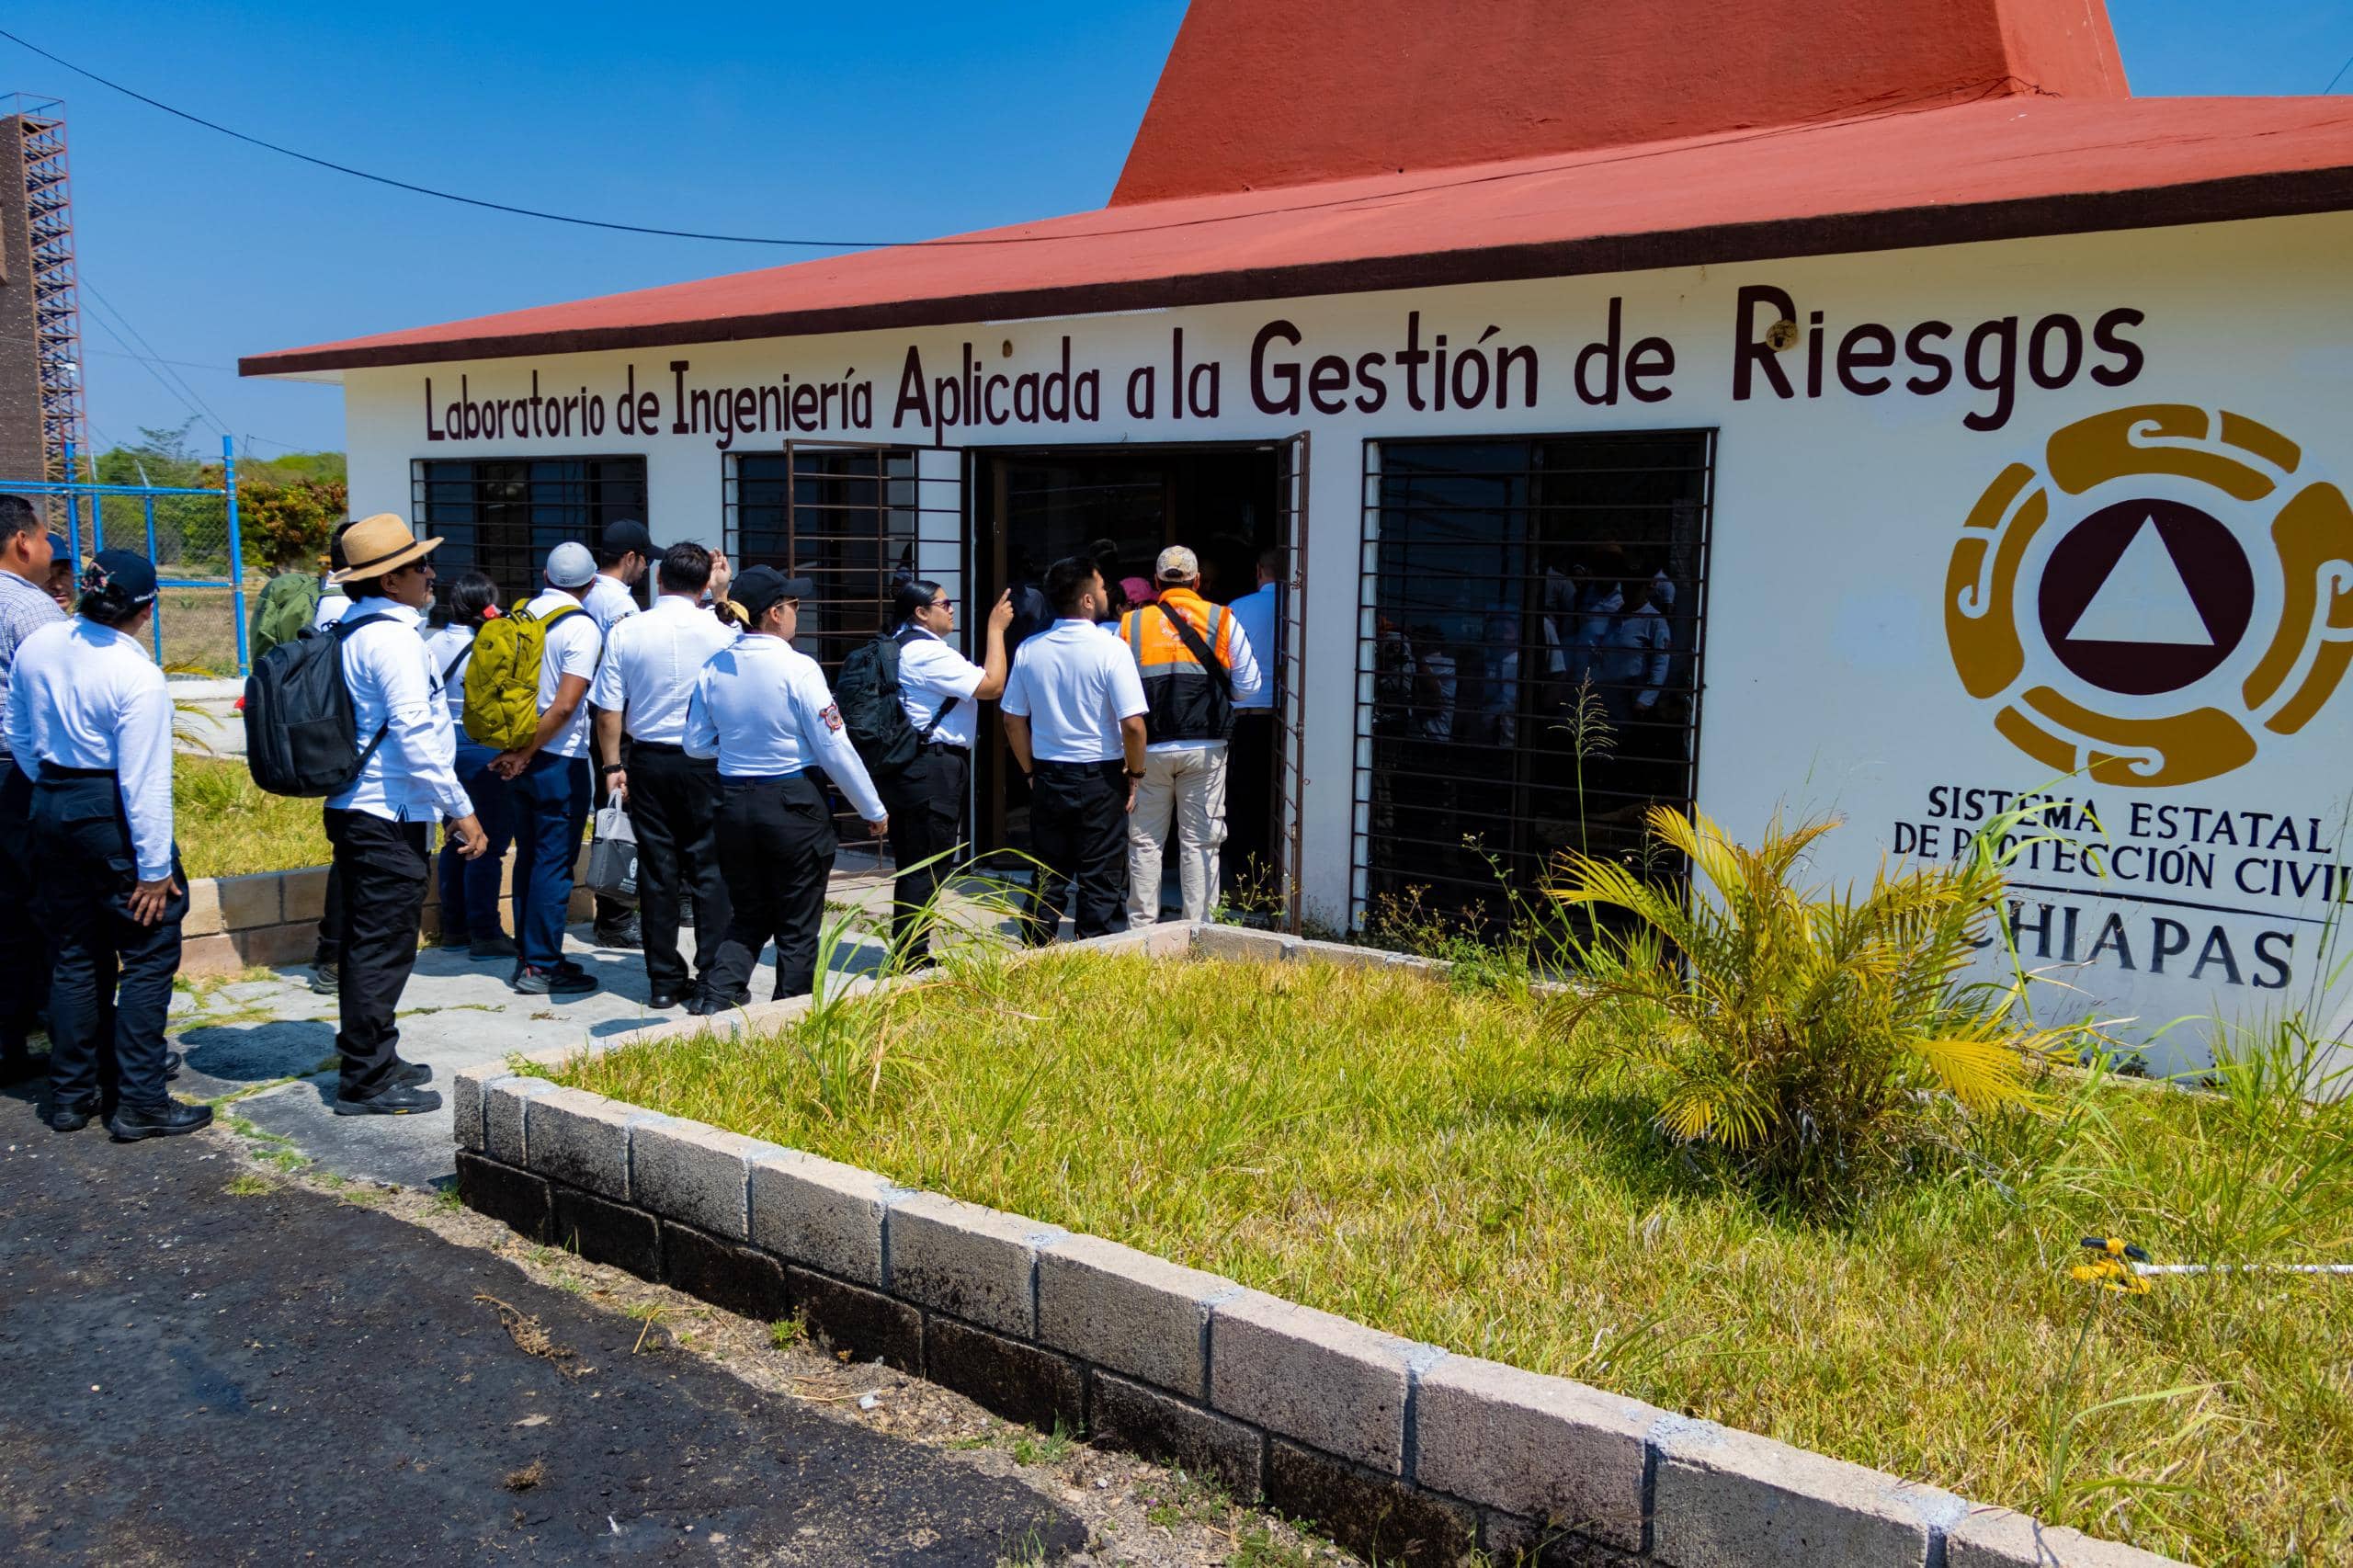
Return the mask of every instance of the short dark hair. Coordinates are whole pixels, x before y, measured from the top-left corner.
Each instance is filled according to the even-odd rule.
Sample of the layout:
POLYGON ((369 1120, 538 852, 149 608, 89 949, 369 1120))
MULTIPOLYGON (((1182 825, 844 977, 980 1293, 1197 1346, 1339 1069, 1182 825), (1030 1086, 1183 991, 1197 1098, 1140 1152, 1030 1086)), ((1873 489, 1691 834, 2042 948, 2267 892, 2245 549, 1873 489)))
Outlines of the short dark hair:
POLYGON ((929 606, 939 590, 939 585, 932 580, 912 579, 898 585, 893 596, 894 615, 901 623, 910 619, 915 612, 929 606))
POLYGON ((86 592, 80 595, 75 612, 83 618, 102 626, 116 627, 128 623, 148 606, 131 606, 118 596, 86 592))
POLYGON ((446 595, 435 603, 429 617, 436 627, 454 625, 479 627, 497 602, 498 591, 495 583, 481 571, 467 571, 449 585, 446 595))
POLYGON ((1080 599, 1091 582, 1100 575, 1098 564, 1093 558, 1084 555, 1068 557, 1056 562, 1049 568, 1043 587, 1044 594, 1052 608, 1059 614, 1075 613, 1080 599))
POLYGON ((354 524, 353 520, 347 520, 335 527, 331 535, 329 544, 329 562, 331 570, 342 570, 347 567, 348 562, 344 544, 345 535, 354 524))
POLYGON ((1279 548, 1268 548, 1258 551, 1256 563, 1257 569, 1265 572, 1271 577, 1279 578, 1283 574, 1285 563, 1285 552, 1279 548))
POLYGON ((31 504, 22 495, 12 494, 0 494, 0 546, 4 546, 19 533, 45 532, 46 528, 31 504))
POLYGON ((371 597, 384 597, 384 576, 375 576, 367 578, 350 579, 337 585, 346 597, 354 602, 371 597))
POLYGON ((661 556, 657 577, 659 588, 665 593, 699 593, 709 585, 712 568, 712 557, 709 549, 694 541, 681 541, 667 548, 661 556))

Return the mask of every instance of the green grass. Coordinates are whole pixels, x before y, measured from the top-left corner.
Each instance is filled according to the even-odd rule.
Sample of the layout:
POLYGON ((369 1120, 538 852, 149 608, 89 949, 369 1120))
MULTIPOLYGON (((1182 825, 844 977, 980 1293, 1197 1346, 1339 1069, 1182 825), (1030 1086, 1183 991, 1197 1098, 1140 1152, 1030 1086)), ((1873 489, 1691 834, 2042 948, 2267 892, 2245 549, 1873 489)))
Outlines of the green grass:
POLYGON ((175 829, 187 873, 193 878, 224 877, 326 865, 332 851, 324 833, 319 801, 270 795, 255 785, 243 760, 205 758, 183 754, 175 758, 174 800, 175 829))
MULTIPOLYGON (((2148 1295, 2111 1295, 2069 1279, 2081 1235, 2126 1234, 2165 1259, 2353 1260, 2353 1101, 2305 1110, 2293 1096, 2197 1094, 2069 1071, 2043 1084, 2049 1113, 1960 1127, 1947 1154, 1836 1224, 1800 1221, 1757 1207, 1658 1141, 1635 1087, 1599 1072, 1544 999, 1381 971, 1057 954, 847 1004, 828 1040, 697 1039, 624 1048, 572 1065, 565 1082, 881 1171, 894 1179, 1108 1237, 1415 1338, 1595 1384, 2162 1551, 2238 1564, 2346 1559, 2353 1533, 2353 1281, 2272 1275, 2161 1280, 2148 1295), (852 1040, 863 1070, 818 1070, 852 1040)), ((1597 1014, 1586 1028, 1634 1027, 1597 1014)))

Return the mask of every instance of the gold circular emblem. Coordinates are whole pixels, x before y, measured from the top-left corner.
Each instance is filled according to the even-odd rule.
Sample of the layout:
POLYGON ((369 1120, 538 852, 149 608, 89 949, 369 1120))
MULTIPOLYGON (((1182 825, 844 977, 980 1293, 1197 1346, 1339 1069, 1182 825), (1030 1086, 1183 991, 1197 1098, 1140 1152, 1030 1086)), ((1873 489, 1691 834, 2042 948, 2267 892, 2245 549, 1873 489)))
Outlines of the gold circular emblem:
POLYGON ((2219 777, 2255 759, 2261 735, 2298 733, 2327 702, 2353 658, 2353 509, 2334 483, 2295 482, 2302 453, 2289 437, 2243 415, 2184 404, 2140 404, 2084 418, 2050 436, 2041 466, 2009 464, 1975 501, 1949 562, 1943 612, 1953 664, 1971 696, 1999 704, 1995 728, 2027 755, 2057 771, 2111 786, 2163 788, 2219 777), (2254 625, 2255 609, 2269 596, 2279 610, 2267 629, 2254 625))

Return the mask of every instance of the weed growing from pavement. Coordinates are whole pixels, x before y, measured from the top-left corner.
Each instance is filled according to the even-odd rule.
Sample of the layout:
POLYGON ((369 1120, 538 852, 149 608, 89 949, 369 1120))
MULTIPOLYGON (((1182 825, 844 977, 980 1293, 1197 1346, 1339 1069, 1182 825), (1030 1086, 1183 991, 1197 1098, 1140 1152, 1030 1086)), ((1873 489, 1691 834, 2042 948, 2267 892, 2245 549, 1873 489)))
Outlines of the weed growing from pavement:
POLYGON ((2070 1456, 2056 1521, 2200 1559, 2244 1564, 2353 1551, 2353 1513, 2315 1500, 2353 1495, 2353 1399, 2341 1346, 2353 1341, 2353 1289, 2324 1278, 2226 1274, 2162 1281, 2153 1294, 2104 1301, 2086 1329, 2085 1288, 2065 1276, 2082 1234, 2127 1233, 2165 1259, 2353 1259, 2353 1097, 2305 1106, 2283 1068, 2222 1069, 2240 1093, 2124 1080, 2106 1065, 2040 1071, 2040 1110, 1946 1118, 1940 1143, 1857 1208, 1828 1220, 1779 1211, 1674 1150, 1652 1120, 1656 1100, 1620 1075, 1591 1072, 1590 1032, 1641 1027, 1606 1006, 1569 1027, 1570 1006, 1525 986, 1458 986, 1396 971, 1050 953, 1021 967, 953 960, 918 987, 845 1001, 830 1044, 863 1041, 856 1074, 816 1074, 801 1040, 693 1037, 614 1050, 555 1074, 570 1084, 879 1170, 895 1179, 1108 1237, 1394 1332, 1594 1384, 2021 1509, 2050 1506, 2052 1391, 2062 1391, 2070 1456))
POLYGON ((1057 1419, 1051 1433, 1024 1432, 1013 1441, 1011 1454, 1016 1462, 1024 1466, 1056 1463, 1069 1455, 1076 1445, 1076 1440, 1062 1420, 1057 1419))
POLYGON ((805 1344, 809 1338, 805 1314, 797 1312, 789 1317, 769 1324, 769 1337, 771 1347, 779 1351, 791 1349, 805 1344))
POLYGON ((272 1190, 271 1183, 251 1173, 240 1173, 231 1177, 224 1187, 224 1190, 232 1195, 242 1196, 252 1196, 265 1194, 272 1190))

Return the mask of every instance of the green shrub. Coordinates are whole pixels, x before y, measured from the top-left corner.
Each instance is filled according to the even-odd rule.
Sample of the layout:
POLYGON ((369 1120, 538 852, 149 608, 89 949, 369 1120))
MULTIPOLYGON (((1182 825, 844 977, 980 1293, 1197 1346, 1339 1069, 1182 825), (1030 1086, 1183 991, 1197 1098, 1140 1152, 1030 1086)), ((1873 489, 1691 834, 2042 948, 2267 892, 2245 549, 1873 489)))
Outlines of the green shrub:
POLYGON ((2030 1104, 2029 1069, 2065 1035, 2024 1025, 2021 982, 1962 983, 1961 973, 1987 942, 2004 886, 1999 872, 1981 860, 1960 867, 1881 869, 1868 891, 1805 888, 1798 880, 1806 851, 1834 823, 1786 829, 1777 821, 1756 849, 1736 845, 1708 819, 1657 806, 1647 816, 1654 835, 1690 863, 1709 892, 1656 885, 1616 863, 1572 853, 1549 892, 1567 904, 1620 911, 1631 921, 1597 921, 1585 942, 1586 993, 1570 1009, 1578 1019, 1605 999, 1631 1005, 1643 1027, 1593 1031, 1593 1050, 1655 1099, 1655 1125, 1669 1139, 1720 1158, 1733 1176, 1772 1199, 1813 1210, 1843 1206, 1927 1143, 1952 1107, 1984 1112, 2030 1104))

